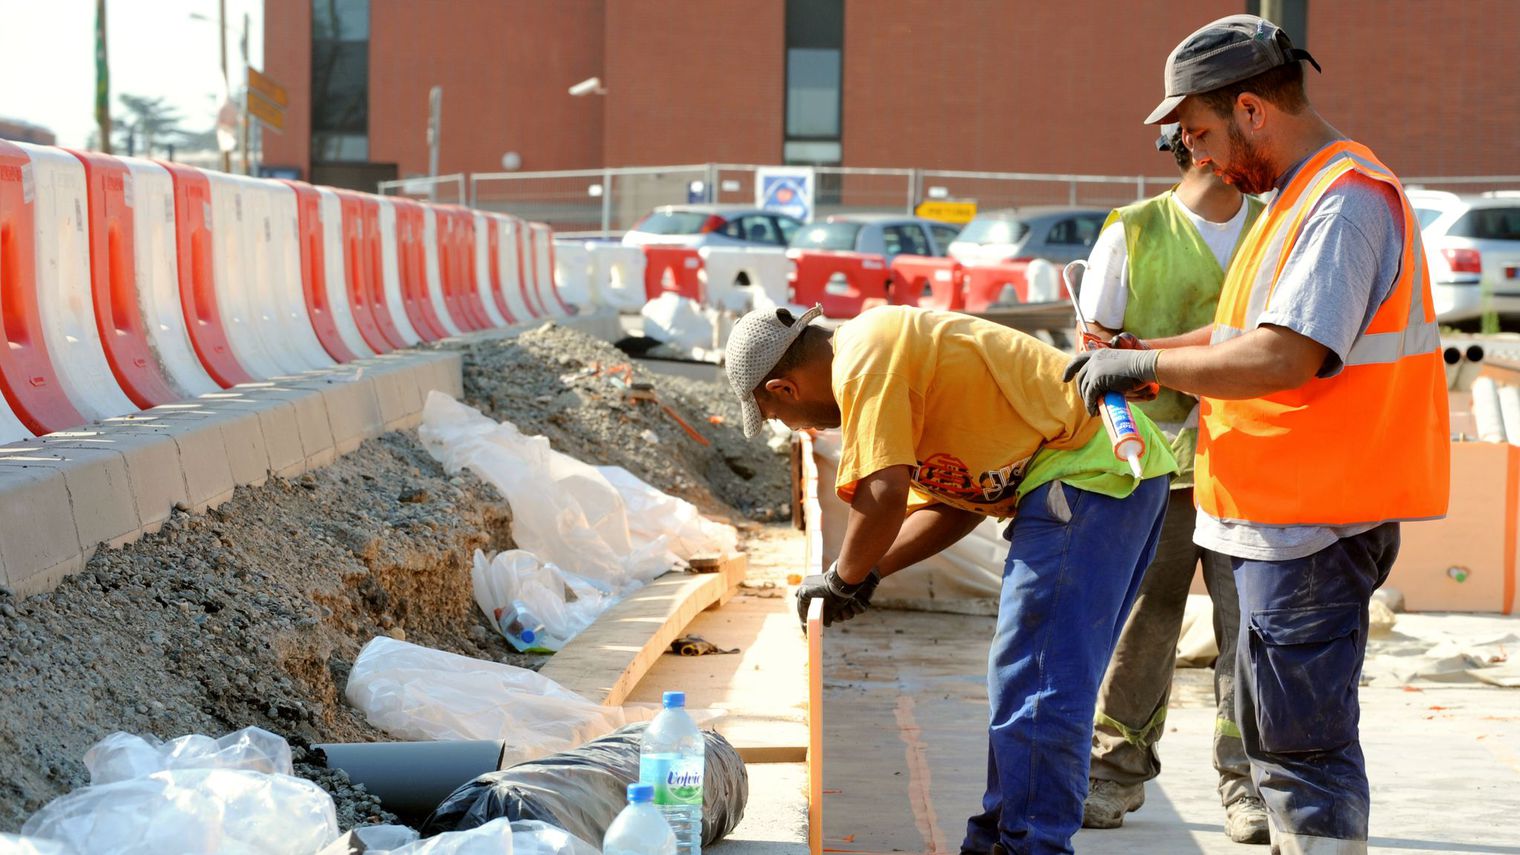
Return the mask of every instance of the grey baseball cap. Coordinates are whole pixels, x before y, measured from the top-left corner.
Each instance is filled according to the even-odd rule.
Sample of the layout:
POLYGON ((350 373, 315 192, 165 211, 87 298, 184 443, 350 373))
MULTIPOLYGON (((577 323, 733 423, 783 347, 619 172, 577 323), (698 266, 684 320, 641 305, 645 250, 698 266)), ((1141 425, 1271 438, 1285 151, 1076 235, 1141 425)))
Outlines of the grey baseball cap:
POLYGON ((1219 19, 1192 33, 1173 50, 1166 61, 1164 79, 1166 96, 1146 120, 1146 125, 1176 121, 1176 108, 1187 96, 1211 91, 1246 79, 1284 64, 1306 59, 1318 72, 1320 66, 1307 51, 1293 47, 1286 33, 1274 23, 1255 15, 1239 14, 1219 19))
POLYGON ((796 318, 786 308, 756 309, 742 316, 732 329, 725 350, 725 371, 742 413, 742 428, 746 437, 753 437, 760 429, 763 419, 753 393, 810 322, 822 314, 821 306, 815 306, 796 318))

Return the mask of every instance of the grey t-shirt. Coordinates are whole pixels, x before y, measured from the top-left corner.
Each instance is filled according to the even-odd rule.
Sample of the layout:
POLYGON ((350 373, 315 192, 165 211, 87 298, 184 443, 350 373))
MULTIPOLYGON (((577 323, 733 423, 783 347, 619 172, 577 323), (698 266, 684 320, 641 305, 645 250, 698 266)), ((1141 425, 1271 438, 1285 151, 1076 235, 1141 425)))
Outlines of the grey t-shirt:
MULTIPOLYGON (((1321 343, 1330 350, 1317 376, 1330 378, 1341 371, 1349 351, 1393 289, 1399 273, 1403 244, 1402 206, 1395 190, 1385 183, 1352 172, 1327 192, 1306 218, 1303 231, 1286 262, 1266 311, 1258 319, 1257 324, 1285 327, 1321 343)), ((1376 526, 1381 521, 1344 527, 1303 525, 1283 526, 1220 520, 1200 511, 1193 540, 1202 547, 1233 556, 1257 560, 1280 561, 1304 557, 1376 526)), ((1280 179, 1278 191, 1290 180, 1301 164, 1280 179)))

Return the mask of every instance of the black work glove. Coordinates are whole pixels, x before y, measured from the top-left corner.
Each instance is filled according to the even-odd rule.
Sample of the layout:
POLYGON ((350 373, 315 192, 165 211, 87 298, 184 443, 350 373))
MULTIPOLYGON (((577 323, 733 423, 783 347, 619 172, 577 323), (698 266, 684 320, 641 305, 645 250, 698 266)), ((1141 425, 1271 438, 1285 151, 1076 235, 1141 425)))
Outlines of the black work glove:
POLYGON ((1076 355, 1066 368, 1062 379, 1069 382, 1076 378, 1080 392, 1090 413, 1096 413, 1105 393, 1116 392, 1126 395, 1140 391, 1155 381, 1155 366, 1159 351, 1104 348, 1082 352, 1076 355))
POLYGON ((846 582, 838 575, 836 563, 823 574, 813 575, 804 578, 796 593, 799 619, 805 629, 810 602, 816 598, 823 598, 825 602, 822 619, 825 627, 835 622, 848 620, 865 611, 880 578, 875 569, 861 583, 851 584, 846 582))

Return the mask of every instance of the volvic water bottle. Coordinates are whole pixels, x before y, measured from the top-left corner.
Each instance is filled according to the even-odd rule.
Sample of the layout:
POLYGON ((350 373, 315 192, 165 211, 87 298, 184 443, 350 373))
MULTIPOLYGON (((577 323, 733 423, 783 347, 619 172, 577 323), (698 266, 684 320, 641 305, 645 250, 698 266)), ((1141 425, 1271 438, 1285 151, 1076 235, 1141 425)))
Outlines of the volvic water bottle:
POLYGON ((669 825, 653 804, 654 789, 651 785, 639 783, 629 785, 627 791, 628 803, 609 827, 603 841, 603 855, 677 855, 676 839, 669 825))
POLYGON ((705 742, 700 731, 685 709, 685 692, 671 691, 663 694, 663 709, 649 725, 644 734, 640 752, 640 782, 654 786, 654 802, 674 832, 680 855, 700 855, 702 827, 703 779, 705 767, 705 742))

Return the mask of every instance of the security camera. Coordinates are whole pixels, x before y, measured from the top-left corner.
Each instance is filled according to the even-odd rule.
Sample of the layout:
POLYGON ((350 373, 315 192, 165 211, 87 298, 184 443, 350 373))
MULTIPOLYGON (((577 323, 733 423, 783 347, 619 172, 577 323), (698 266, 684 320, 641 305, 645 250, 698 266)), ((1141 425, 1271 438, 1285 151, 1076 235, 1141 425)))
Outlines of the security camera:
POLYGON ((568 91, 570 95, 578 97, 593 94, 602 94, 604 91, 599 77, 591 77, 569 87, 568 91))

